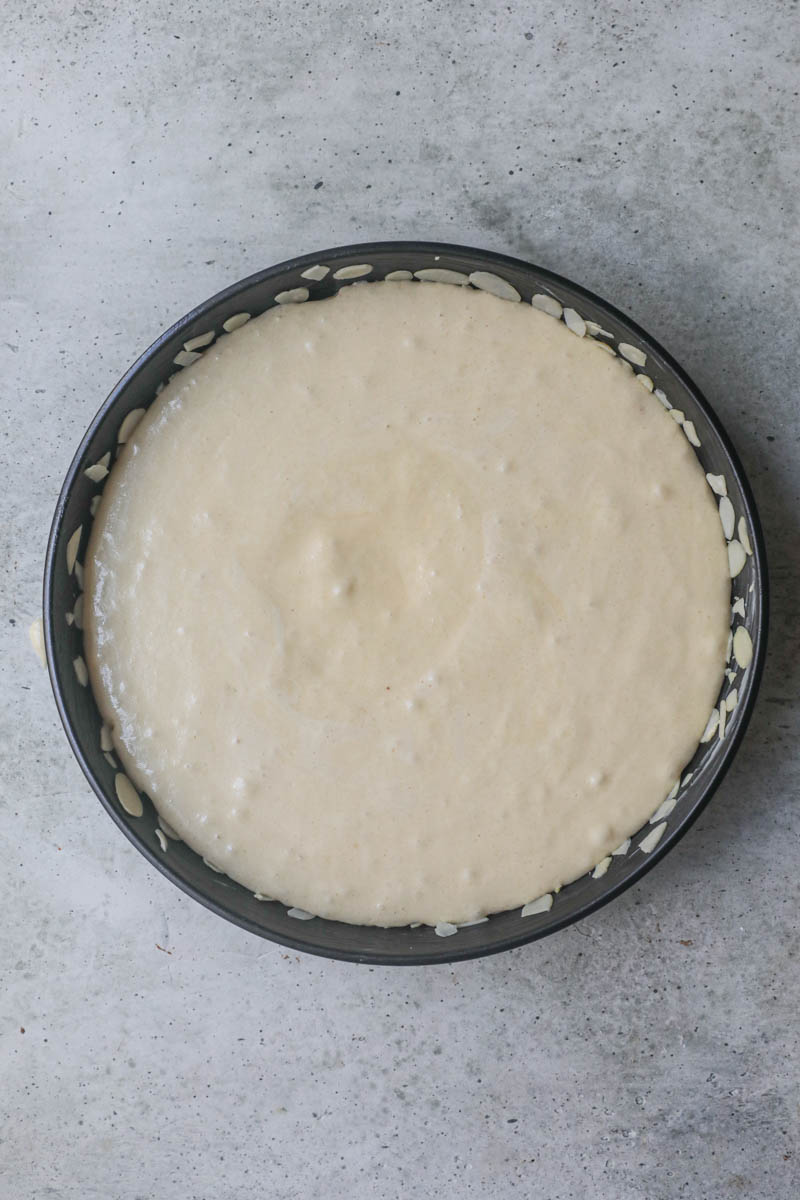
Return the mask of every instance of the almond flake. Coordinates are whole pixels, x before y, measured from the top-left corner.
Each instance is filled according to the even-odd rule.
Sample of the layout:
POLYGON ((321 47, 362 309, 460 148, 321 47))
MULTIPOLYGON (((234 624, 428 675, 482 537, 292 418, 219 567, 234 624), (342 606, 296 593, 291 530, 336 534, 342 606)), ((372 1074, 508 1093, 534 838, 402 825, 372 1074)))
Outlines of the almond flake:
POLYGON ((586 326, 582 317, 572 308, 566 307, 563 311, 563 316, 564 322, 569 329, 579 337, 584 337, 586 333, 586 326))
POLYGON ((638 366, 645 367, 647 360, 647 355, 638 348, 626 343, 619 343, 618 349, 621 355, 631 363, 638 366))
POLYGON ((741 625, 737 627, 733 637, 733 652, 736 662, 742 669, 746 669, 751 663, 753 656, 753 648, 751 636, 745 626, 741 625))
POLYGON ((753 551, 748 532, 745 517, 741 516, 738 523, 738 531, 739 539, 747 555, 752 555, 753 551))
POLYGON ((728 551, 730 574, 731 578, 736 578, 746 564, 747 556, 741 543, 738 540, 734 539, 728 543, 728 551))
POLYGON ((735 525, 735 514, 733 506, 730 500, 727 496, 723 496, 719 502, 719 514, 725 538, 730 540, 733 536, 735 525))
POLYGON ((653 829, 639 844, 639 850, 645 853, 649 853, 654 850, 661 838, 666 827, 666 822, 664 821, 653 829))
POLYGON ((557 319, 562 318, 563 308, 560 302, 553 297, 545 294, 536 294, 531 297, 531 305, 541 311, 557 319))
POLYGON ((526 904, 521 910, 520 917, 525 917, 549 911, 553 905, 553 895, 548 893, 526 904))

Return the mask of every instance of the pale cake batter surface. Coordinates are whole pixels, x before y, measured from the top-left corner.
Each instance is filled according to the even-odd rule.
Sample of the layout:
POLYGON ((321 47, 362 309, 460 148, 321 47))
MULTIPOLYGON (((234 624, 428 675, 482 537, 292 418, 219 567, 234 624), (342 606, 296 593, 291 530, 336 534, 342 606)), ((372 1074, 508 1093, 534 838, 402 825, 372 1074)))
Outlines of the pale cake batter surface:
POLYGON ((137 427, 107 482, 86 558, 86 656, 94 691, 125 770, 188 844, 247 888, 322 916, 382 925, 465 921, 523 904, 589 870, 651 816, 696 748, 721 684, 729 626, 730 581, 722 529, 701 468, 681 429, 618 361, 536 308, 433 282, 348 285, 334 299, 275 308, 217 343, 169 384, 137 427))

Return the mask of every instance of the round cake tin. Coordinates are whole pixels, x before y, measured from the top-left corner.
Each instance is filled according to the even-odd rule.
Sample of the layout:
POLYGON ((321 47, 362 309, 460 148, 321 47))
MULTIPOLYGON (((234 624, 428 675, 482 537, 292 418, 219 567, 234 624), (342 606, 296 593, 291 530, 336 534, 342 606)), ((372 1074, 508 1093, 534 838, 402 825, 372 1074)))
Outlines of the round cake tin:
POLYGON ((256 273, 202 303, 162 334, 122 377, 91 423, 68 470, 56 507, 46 555, 43 610, 47 663, 58 709, 72 749, 104 808, 136 848, 171 881, 211 910, 251 932, 297 950, 360 963, 410 965, 449 962, 504 951, 542 937, 583 918, 621 893, 668 853, 707 804, 737 752, 754 705, 766 651, 768 584, 764 542, 752 494, 735 450, 708 401, 656 340, 606 301, 562 277, 517 259, 479 249, 425 242, 382 242, 335 248, 294 258, 256 273), (212 869, 183 842, 165 838, 150 799, 142 795, 142 815, 117 786, 119 767, 100 742, 101 720, 86 676, 80 622, 81 565, 105 469, 114 462, 127 415, 148 406, 167 379, 224 332, 280 302, 313 302, 362 280, 378 281, 395 272, 456 272, 470 277, 470 284, 547 308, 581 336, 596 337, 631 364, 656 402, 671 406, 719 495, 724 492, 732 505, 735 524, 729 547, 734 569, 744 562, 732 581, 733 625, 742 659, 753 653, 745 668, 730 654, 738 701, 711 734, 684 769, 680 788, 633 838, 626 852, 613 856, 603 872, 588 873, 532 907, 539 911, 509 910, 443 937, 432 927, 383 929, 315 918, 300 921, 281 903, 260 900, 234 881, 212 869))

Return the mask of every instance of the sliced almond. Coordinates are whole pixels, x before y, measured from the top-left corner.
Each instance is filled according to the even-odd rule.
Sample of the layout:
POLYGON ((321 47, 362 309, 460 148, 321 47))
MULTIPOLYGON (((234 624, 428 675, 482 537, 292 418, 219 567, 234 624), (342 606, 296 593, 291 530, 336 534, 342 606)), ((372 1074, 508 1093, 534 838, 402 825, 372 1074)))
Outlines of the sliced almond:
POLYGON ((305 287, 297 287, 297 288, 286 290, 276 294, 274 298, 276 303, 280 305, 289 304, 302 303, 308 300, 309 296, 309 289, 305 287))
POLYGON ((72 573, 75 565, 79 548, 82 531, 82 525, 79 525, 68 540, 66 551, 66 563, 68 575, 72 573))
POLYGON ((738 690, 734 687, 728 694, 725 700, 725 706, 728 713, 732 712, 738 702, 738 690))
POLYGON ((340 268, 333 273, 333 278, 337 280, 349 280, 359 278, 371 273, 373 267, 369 264, 358 264, 340 268))
POLYGON ((92 481, 97 483, 102 481, 109 474, 110 452, 107 452, 98 462, 85 469, 84 475, 92 481))
POLYGON ((553 895, 548 893, 526 904, 521 910, 520 916, 525 917, 549 911, 553 905, 553 895))
POLYGON ((699 740, 701 744, 710 742, 712 739, 719 725, 719 713, 716 706, 710 716, 705 729, 699 740))
POLYGON ((631 838, 626 838, 616 849, 612 851, 612 856, 621 856, 626 854, 629 849, 631 844, 631 838))
POLYGON ((750 540, 745 517, 741 516, 738 523, 738 531, 739 539, 747 555, 753 555, 752 545, 750 540))
POLYGON ((670 815, 677 803, 676 797, 669 797, 662 802, 648 822, 651 824, 655 824, 670 815))
POLYGON ((458 933, 458 926, 449 922, 440 922, 435 925, 434 931, 438 937, 448 937, 458 933))
POLYGON ((666 827, 666 821, 663 821, 644 837, 639 844, 639 850, 645 853, 649 853, 654 850, 661 838, 666 827))
POLYGON ((685 414, 680 410, 674 408, 669 410, 669 414, 672 418, 678 425, 682 425, 685 419, 685 414))
POLYGON ((612 856, 608 855, 597 864, 592 872, 592 878, 597 879, 605 875, 612 861, 612 856))
POLYGON ((719 502, 719 514, 724 534, 726 539, 732 538, 735 526, 735 513, 731 500, 726 496, 722 496, 719 502))
POLYGON ((563 312, 563 308, 560 302, 553 297, 545 294, 534 294, 531 298, 531 305, 543 312, 557 319, 561 318, 563 312))
POLYGON ((132 435, 135 429, 145 414, 145 408, 136 408, 129 412, 122 422, 117 437, 118 443, 123 444, 127 442, 132 435))
POLYGON ((202 357, 202 354, 192 351, 180 350, 173 360, 174 364, 183 368, 191 365, 202 357))
POLYGON ((607 331, 594 321, 586 320, 585 323, 587 332, 593 337, 603 337, 613 339, 613 334, 607 331))
POLYGON ((226 332, 231 333, 246 324, 251 318, 251 314, 243 312, 233 315, 223 322, 223 328, 226 332))
POLYGON ((521 301, 521 295, 511 284, 494 273, 482 271, 476 271, 469 274, 469 281, 474 287, 488 292, 502 299, 517 302, 521 301))
POLYGON ((651 377, 643 373, 638 373, 636 377, 638 383, 651 393, 654 391, 654 384, 651 377))
POLYGON ((73 668, 78 682, 82 687, 86 687, 88 683, 88 672, 85 661, 81 656, 77 656, 73 661, 73 668))
POLYGON ((143 813, 143 805, 139 794, 127 776, 120 772, 115 777, 115 791, 121 807, 130 815, 134 817, 141 817, 143 813))
POLYGON ((647 356, 641 349, 626 343, 619 343, 618 349, 621 355, 631 363, 638 366, 645 367, 647 360, 647 356))
POLYGON ((301 277, 307 279, 314 281, 320 281, 328 275, 330 268, 319 263, 308 268, 301 273, 301 277))
POLYGON ((747 556, 741 543, 738 540, 734 539, 728 542, 728 551, 730 574, 731 578, 736 578, 746 564, 747 556))
POLYGON ((563 311, 563 316, 564 322, 569 329, 579 337, 584 337, 586 333, 586 325, 582 317, 572 308, 566 307, 563 311))
POLYGON ((384 278, 385 281, 409 281, 413 280, 413 275, 411 271, 405 270, 397 270, 387 274, 384 278))
POLYGON ((683 424, 683 429, 688 441, 694 446, 699 448, 701 444, 700 440, 697 434, 695 426, 693 422, 689 420, 685 420, 683 424))
POLYGON ((746 627, 740 624, 737 628, 733 636, 733 653, 736 661, 740 668, 745 669, 749 666, 752 661, 753 655, 753 646, 751 637, 746 627))
POLYGON ((206 347, 212 343, 215 337, 215 331, 211 330, 206 333, 195 336, 183 344, 183 349, 188 352, 196 351, 206 347))
POLYGON ((727 496, 727 486, 725 478, 723 474, 715 475, 707 472, 706 478, 712 490, 719 496, 727 496))
POLYGON ((423 281, 436 282, 460 286, 464 286, 469 283, 469 279, 468 275, 462 272, 455 271, 444 268, 424 268, 413 273, 417 279, 423 281))

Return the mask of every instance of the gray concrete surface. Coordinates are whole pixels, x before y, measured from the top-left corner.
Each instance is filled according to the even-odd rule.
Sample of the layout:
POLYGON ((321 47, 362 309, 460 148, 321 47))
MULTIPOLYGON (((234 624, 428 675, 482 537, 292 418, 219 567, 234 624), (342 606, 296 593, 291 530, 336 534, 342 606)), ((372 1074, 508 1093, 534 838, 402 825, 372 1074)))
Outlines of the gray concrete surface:
POLYGON ((798 489, 800 485, 798 170, 800 16, 796 3, 685 0, 598 5, 407 3, 188 3, 7 0, 0 9, 2 144, 0 599, 0 1198, 68 1200, 451 1197, 794 1198, 800 1194, 798 1119, 798 489), (759 707, 736 766, 695 830, 644 882, 583 924, 513 954, 450 968, 387 971, 299 958, 230 927, 185 898, 146 865, 103 814, 72 759, 25 631, 38 609, 44 542, 59 485, 83 429, 116 377, 167 323, 219 287, 289 254, 352 240, 416 236, 486 245, 538 261, 605 294, 661 338, 708 393, 734 436, 757 493, 767 531, 774 593, 771 653, 759 707))

